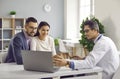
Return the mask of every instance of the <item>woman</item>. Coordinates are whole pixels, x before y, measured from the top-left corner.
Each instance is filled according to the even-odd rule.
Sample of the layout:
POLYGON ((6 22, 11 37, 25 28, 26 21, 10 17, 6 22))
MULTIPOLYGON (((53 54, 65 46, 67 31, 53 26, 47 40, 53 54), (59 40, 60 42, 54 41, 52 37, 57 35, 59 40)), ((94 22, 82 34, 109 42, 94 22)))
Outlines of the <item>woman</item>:
POLYGON ((40 22, 40 23, 38 27, 37 32, 35 36, 35 37, 32 38, 30 45, 30 50, 39 51, 52 51, 53 55, 56 55, 55 47, 54 43, 54 39, 50 36, 49 37, 48 33, 50 29, 50 26, 47 22, 44 21, 40 22))

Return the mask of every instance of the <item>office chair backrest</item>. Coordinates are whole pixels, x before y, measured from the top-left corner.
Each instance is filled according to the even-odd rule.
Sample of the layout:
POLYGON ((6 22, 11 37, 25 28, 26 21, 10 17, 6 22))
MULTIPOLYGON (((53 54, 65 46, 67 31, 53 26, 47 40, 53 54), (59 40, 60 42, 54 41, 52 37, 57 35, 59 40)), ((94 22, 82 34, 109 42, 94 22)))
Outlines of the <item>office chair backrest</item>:
POLYGON ((3 63, 4 63, 5 60, 7 55, 7 52, 4 52, 0 53, 0 62, 3 63))

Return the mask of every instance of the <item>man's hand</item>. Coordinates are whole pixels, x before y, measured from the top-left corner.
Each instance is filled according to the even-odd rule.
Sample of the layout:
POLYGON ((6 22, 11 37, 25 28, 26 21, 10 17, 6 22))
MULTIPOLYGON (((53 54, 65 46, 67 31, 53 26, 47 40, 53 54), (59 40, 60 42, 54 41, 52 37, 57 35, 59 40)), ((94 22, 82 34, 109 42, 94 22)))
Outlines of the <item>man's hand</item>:
POLYGON ((67 65, 67 61, 61 56, 60 55, 57 55, 53 56, 53 64, 56 66, 61 66, 59 67, 63 66, 66 66, 67 65))

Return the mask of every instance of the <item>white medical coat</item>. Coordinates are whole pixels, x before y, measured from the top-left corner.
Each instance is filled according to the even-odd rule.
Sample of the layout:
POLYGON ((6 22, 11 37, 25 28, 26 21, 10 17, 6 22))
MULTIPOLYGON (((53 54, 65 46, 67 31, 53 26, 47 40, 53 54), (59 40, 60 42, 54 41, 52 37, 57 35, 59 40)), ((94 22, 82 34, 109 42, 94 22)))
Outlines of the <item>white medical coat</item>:
POLYGON ((95 42, 94 48, 93 49, 85 59, 86 60, 78 60, 80 61, 76 60, 72 60, 74 63, 74 67, 75 69, 88 68, 92 68, 96 66, 101 67, 103 70, 103 79, 112 79, 112 77, 117 69, 119 65, 119 55, 117 49, 115 45, 111 39, 105 36, 101 36, 98 41, 98 37, 101 35, 99 35, 94 42, 95 42))

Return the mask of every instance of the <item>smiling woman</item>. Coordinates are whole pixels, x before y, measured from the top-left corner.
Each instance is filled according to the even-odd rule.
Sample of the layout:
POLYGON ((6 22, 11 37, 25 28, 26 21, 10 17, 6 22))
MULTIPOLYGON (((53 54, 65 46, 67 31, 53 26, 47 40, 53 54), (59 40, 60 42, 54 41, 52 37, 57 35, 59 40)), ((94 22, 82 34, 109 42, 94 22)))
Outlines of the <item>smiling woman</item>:
POLYGON ((32 38, 30 45, 30 50, 39 51, 52 51, 52 54, 55 55, 56 55, 55 44, 54 43, 54 39, 50 36, 49 35, 50 26, 47 22, 43 21, 41 21, 37 29, 37 32, 34 38, 32 38))

